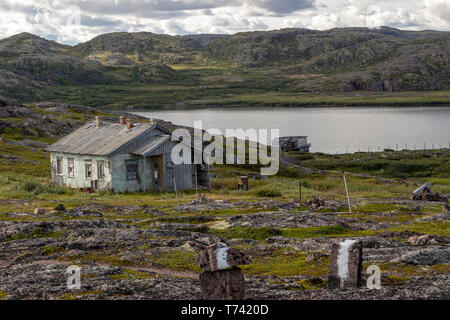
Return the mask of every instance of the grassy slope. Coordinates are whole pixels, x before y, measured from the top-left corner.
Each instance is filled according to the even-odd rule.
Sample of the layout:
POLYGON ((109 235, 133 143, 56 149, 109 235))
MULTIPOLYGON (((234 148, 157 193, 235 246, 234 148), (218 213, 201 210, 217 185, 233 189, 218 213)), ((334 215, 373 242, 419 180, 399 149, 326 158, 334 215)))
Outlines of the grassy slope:
POLYGON ((228 87, 206 88, 200 85, 189 86, 181 84, 174 84, 169 86, 159 85, 100 86, 78 87, 74 86, 68 87, 48 87, 48 91, 56 95, 53 100, 57 101, 95 106, 107 106, 108 108, 121 109, 132 106, 137 109, 152 109, 176 106, 180 108, 198 107, 251 106, 276 106, 299 107, 324 106, 450 106, 450 90, 421 92, 385 93, 362 92, 345 94, 341 93, 318 94, 291 92, 282 93, 269 91, 259 88, 252 89, 228 87))

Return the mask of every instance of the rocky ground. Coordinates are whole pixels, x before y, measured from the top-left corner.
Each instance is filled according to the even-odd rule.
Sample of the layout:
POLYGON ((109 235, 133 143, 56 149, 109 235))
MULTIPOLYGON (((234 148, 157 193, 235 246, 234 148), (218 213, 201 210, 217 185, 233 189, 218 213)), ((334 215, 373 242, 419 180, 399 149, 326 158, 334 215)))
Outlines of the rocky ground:
MULTIPOLYGON (((195 263, 195 256, 207 246, 220 240, 242 251, 252 260, 251 264, 243 267, 246 281, 247 299, 450 299, 450 238, 427 231, 417 232, 408 230, 408 226, 435 226, 436 230, 448 228, 450 213, 439 211, 441 204, 393 199, 392 204, 420 208, 414 212, 402 212, 392 211, 350 214, 337 202, 338 209, 311 211, 296 203, 265 200, 256 202, 211 201, 203 204, 182 204, 180 214, 175 205, 152 206, 148 205, 115 206, 96 204, 67 208, 55 202, 55 209, 42 215, 35 215, 28 212, 0 212, 0 298, 10 299, 201 299, 198 276, 201 270, 195 263), (382 289, 370 290, 364 285, 359 288, 330 291, 326 289, 327 272, 331 243, 344 239, 362 239, 364 269, 373 264, 380 266, 382 274, 382 289), (81 266, 81 289, 68 290, 66 268, 71 265, 81 266), (430 204, 434 209, 427 213, 430 204)), ((29 207, 34 203, 2 200, 1 207, 13 204, 29 207)))

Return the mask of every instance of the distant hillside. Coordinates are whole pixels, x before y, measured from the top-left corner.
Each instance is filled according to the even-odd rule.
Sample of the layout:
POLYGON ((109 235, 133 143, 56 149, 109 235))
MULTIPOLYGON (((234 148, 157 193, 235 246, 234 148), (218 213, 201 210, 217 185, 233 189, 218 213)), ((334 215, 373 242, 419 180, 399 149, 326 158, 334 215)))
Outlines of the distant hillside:
POLYGON ((0 40, 0 57, 12 57, 20 55, 35 54, 47 55, 67 53, 71 50, 71 46, 61 45, 54 41, 50 41, 29 33, 21 33, 5 39, 0 40))
MULTIPOLYGON (((160 35, 147 32, 102 34, 87 42, 74 46, 65 46, 25 32, 0 41, 0 95, 31 100, 49 95, 47 86, 79 86, 92 85, 129 85, 133 84, 190 85, 197 87, 256 89, 289 92, 403 91, 419 91, 449 89, 450 77, 450 32, 423 31, 415 32, 383 27, 378 29, 358 28, 347 28, 318 31, 303 29, 286 29, 263 32, 247 32, 230 35, 196 35, 178 36, 160 35)), ((52 93, 59 94, 55 88, 52 93)))

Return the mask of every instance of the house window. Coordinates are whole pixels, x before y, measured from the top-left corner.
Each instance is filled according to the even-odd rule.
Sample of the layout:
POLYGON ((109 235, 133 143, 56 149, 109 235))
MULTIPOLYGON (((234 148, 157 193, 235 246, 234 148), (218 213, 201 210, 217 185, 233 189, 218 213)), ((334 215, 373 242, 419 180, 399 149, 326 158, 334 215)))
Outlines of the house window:
POLYGON ((97 164, 97 172, 98 178, 99 180, 103 180, 105 177, 105 162, 103 161, 98 161, 97 164))
POLYGON ((153 171, 154 179, 157 180, 159 179, 159 162, 153 162, 153 169, 154 169, 153 171))
POLYGON ((58 175, 62 175, 63 173, 63 158, 61 157, 57 157, 56 164, 57 173, 58 175))
POLYGON ((85 162, 85 175, 86 179, 91 179, 92 177, 92 163, 88 162, 85 162))
POLYGON ((68 158, 68 177, 74 177, 74 159, 72 158, 68 158))
POLYGON ((126 161, 126 177, 127 181, 133 181, 138 179, 138 162, 134 160, 130 160, 126 161))
POLYGON ((106 161, 105 164, 105 168, 107 168, 109 173, 111 173, 111 162, 110 161, 106 161))

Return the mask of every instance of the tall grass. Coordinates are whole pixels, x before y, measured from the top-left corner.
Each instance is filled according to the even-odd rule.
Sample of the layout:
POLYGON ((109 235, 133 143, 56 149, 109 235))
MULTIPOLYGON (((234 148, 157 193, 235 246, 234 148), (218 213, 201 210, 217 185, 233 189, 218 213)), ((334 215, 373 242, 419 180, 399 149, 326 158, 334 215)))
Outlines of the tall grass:
POLYGON ((0 197, 7 199, 35 199, 44 197, 47 195, 64 195, 69 193, 69 189, 50 183, 46 178, 33 177, 17 174, 10 174, 0 173, 0 197))

